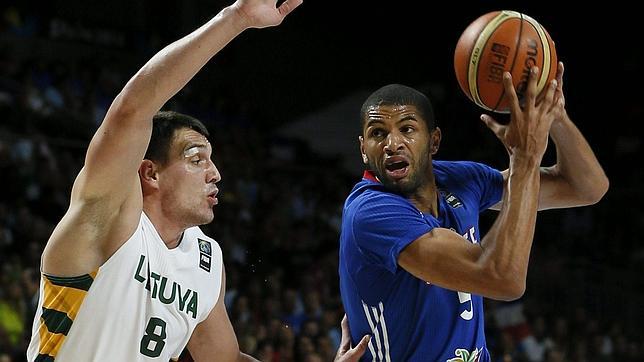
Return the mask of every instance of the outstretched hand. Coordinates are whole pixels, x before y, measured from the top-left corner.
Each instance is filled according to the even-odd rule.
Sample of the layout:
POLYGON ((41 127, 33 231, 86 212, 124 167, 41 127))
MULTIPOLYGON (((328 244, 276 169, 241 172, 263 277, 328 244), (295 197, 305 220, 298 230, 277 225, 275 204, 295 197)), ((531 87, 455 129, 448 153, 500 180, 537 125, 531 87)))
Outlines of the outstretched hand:
POLYGON ((370 340, 370 335, 365 335, 361 340, 355 347, 351 348, 351 338, 347 316, 345 314, 341 322, 342 336, 340 346, 336 355, 334 362, 357 362, 362 356, 365 352, 370 340))
POLYGON ((289 13, 302 4, 303 0, 285 0, 278 8, 277 4, 277 0, 238 0, 232 5, 239 13, 248 28, 261 28, 279 25, 289 13))
MULTIPOLYGON (((525 104, 521 107, 520 102, 513 85, 510 73, 504 72, 503 80, 506 96, 510 98, 511 121, 507 126, 501 124, 488 115, 481 115, 481 119, 494 133, 507 149, 509 154, 512 155, 518 152, 527 155, 535 155, 542 157, 547 147, 549 131, 554 120, 562 115, 563 105, 563 95, 560 91, 560 96, 555 103, 555 95, 558 89, 556 80, 551 81, 546 87, 545 96, 537 104, 537 79, 538 69, 534 66, 530 72, 527 89, 525 96, 525 104)), ((558 74, 559 79, 563 73, 563 68, 561 65, 558 74)))

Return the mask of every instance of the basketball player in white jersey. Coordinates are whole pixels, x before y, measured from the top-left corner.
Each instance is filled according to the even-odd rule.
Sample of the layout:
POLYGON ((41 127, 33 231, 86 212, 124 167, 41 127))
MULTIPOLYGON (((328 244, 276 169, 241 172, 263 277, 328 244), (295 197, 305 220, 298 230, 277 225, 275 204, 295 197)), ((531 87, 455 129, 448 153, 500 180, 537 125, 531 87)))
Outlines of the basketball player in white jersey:
MULTIPOLYGON (((225 276, 220 248, 216 242, 202 233, 197 226, 211 222, 221 176, 211 159, 212 149, 205 126, 191 117, 171 112, 157 112, 174 95, 222 48, 245 29, 279 25, 303 0, 287 0, 277 7, 277 0, 238 0, 191 34, 169 45, 154 56, 133 76, 113 102, 89 146, 84 165, 73 186, 69 208, 49 239, 42 256, 42 274, 39 305, 27 354, 29 361, 167 361, 177 359, 186 346, 195 361, 222 361, 255 360, 241 352, 224 306, 225 276)), ((351 350, 345 337, 337 361, 356 361, 365 349, 366 342, 351 350)))

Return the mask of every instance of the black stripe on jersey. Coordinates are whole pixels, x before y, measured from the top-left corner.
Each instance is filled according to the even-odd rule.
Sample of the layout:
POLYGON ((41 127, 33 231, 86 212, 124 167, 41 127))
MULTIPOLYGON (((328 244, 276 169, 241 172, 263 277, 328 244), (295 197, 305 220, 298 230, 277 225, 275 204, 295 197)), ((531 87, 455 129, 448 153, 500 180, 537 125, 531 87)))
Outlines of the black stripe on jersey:
POLYGON ((52 309, 48 309, 44 307, 42 309, 42 318, 46 326, 48 331, 52 333, 57 333, 67 335, 72 325, 73 320, 68 317, 66 313, 62 312, 52 309))
POLYGON ((89 274, 85 274, 80 276, 74 277, 59 277, 42 274, 54 285, 73 288, 81 290, 88 291, 92 284, 94 279, 89 274))
POLYGON ((43 354, 39 354, 34 360, 34 362, 54 362, 55 359, 52 356, 43 354))

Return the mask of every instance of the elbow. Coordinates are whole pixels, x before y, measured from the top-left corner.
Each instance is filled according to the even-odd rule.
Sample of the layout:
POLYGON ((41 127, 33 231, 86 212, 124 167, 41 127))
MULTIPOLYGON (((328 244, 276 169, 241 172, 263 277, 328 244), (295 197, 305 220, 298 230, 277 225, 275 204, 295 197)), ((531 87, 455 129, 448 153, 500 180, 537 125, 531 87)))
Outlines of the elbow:
POLYGON ((512 301, 516 300, 520 298, 524 295, 526 289, 526 285, 525 280, 521 281, 508 281, 508 283, 499 290, 499 295, 497 299, 503 301, 512 301))
POLYGON ((610 183, 608 177, 604 175, 599 183, 598 189, 595 196, 595 203, 599 202, 609 190, 610 183))
POLYGON ((524 295, 526 288, 526 278, 523 273, 515 271, 506 271, 502 272, 495 270, 490 270, 486 279, 491 288, 488 297, 492 299, 503 301, 512 301, 520 298, 524 295))
POLYGON ((129 97, 123 90, 121 93, 116 96, 111 105, 106 116, 106 117, 112 118, 117 121, 126 121, 132 119, 136 119, 138 114, 141 111, 139 106, 133 97, 129 97))
POLYGON ((592 190, 586 195, 585 202, 586 204, 591 205, 598 203, 604 196, 607 192, 609 188, 609 180, 604 174, 600 179, 596 180, 595 184, 592 190))
POLYGON ((136 74, 128 82, 120 92, 114 99, 108 111, 107 115, 120 121, 137 120, 143 118, 151 118, 161 106, 163 104, 157 106, 155 100, 157 97, 157 92, 153 89, 147 89, 151 87, 144 85, 151 81, 145 79, 145 72, 140 71, 136 74))

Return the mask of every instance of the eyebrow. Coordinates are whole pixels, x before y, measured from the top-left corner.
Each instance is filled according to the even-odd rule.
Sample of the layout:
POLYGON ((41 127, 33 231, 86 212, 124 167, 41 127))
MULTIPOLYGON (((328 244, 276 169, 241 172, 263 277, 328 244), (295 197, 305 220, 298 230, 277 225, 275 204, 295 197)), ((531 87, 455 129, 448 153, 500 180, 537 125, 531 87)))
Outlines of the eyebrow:
MULTIPOLYGON (((418 120, 415 114, 409 114, 411 115, 406 115, 396 122, 396 124, 403 123, 401 122, 409 121, 418 122, 418 120)), ((384 124, 384 122, 380 119, 369 119, 366 124, 367 127, 374 126, 372 125, 379 124, 384 124)))
POLYGON ((199 151, 207 149, 207 145, 203 143, 190 143, 184 147, 183 152, 184 157, 191 157, 199 153, 199 151))
POLYGON ((375 124, 384 124, 384 122, 380 119, 370 119, 366 121, 366 126, 369 127, 375 124))
POLYGON ((405 121, 411 121, 418 122, 418 120, 415 114, 411 115, 407 115, 400 119, 397 123, 401 123, 405 121))

